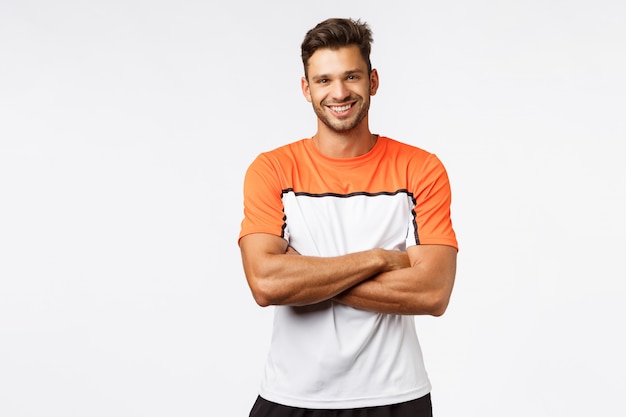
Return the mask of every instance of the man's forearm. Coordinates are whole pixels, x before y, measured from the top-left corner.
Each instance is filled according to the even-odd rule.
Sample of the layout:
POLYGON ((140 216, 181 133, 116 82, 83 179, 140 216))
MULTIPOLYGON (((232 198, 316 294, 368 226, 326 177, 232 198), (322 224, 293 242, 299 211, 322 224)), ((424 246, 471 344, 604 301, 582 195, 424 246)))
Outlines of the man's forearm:
POLYGON ((255 299, 262 305, 307 305, 322 302, 364 281, 377 274, 382 268, 382 264, 379 259, 370 253, 362 252, 339 257, 327 258, 303 256, 275 255, 268 256, 261 273, 254 278, 256 284, 255 299))
POLYGON ((361 309, 390 314, 427 315, 439 316, 444 313, 450 300, 456 269, 456 249, 449 247, 432 247, 425 249, 430 252, 430 262, 423 262, 415 261, 412 267, 382 273, 366 281, 360 283, 334 297, 335 301, 361 309))
POLYGON ((244 269, 254 297, 259 305, 308 305, 327 300, 380 273, 408 266, 408 258, 401 252, 376 249, 341 256, 324 258, 320 257, 300 256, 293 250, 281 245, 281 241, 262 235, 250 235, 241 240, 241 246, 244 269))
POLYGON ((413 271, 396 271, 381 274, 365 282, 359 284, 339 294, 333 298, 337 302, 357 308, 381 313, 392 314, 417 315, 429 315, 437 312, 437 298, 434 290, 412 288, 403 284, 413 278, 409 276, 402 277, 413 271))

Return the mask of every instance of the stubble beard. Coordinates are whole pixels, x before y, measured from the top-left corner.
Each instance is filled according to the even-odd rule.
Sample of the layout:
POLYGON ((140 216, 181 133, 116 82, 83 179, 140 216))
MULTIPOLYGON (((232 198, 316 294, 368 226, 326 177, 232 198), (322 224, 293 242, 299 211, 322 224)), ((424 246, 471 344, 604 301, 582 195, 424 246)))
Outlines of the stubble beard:
POLYGON ((355 129, 365 117, 369 110, 369 100, 364 100, 360 97, 354 104, 354 106, 360 106, 357 114, 351 118, 343 120, 337 118, 324 112, 328 103, 323 102, 318 105, 313 104, 314 111, 319 119, 331 130, 338 133, 346 133, 355 129))

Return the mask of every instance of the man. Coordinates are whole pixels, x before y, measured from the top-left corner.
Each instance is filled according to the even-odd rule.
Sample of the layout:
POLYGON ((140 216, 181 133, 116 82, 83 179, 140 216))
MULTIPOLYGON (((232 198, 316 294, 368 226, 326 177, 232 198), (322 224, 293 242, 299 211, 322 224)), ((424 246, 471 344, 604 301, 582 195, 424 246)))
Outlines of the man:
POLYGON ((304 71, 301 86, 305 98, 311 103, 318 119, 316 135, 259 155, 247 170, 244 186, 244 213, 239 240, 245 274, 255 300, 261 306, 275 305, 274 330, 259 395, 251 411, 251 417, 324 416, 432 416, 429 383, 414 326, 414 315, 443 315, 452 291, 456 268, 457 243, 450 219, 450 188, 446 171, 436 156, 420 149, 370 132, 368 122, 370 99, 379 87, 379 74, 370 64, 371 33, 368 24, 349 19, 328 19, 309 31, 302 44, 304 71))

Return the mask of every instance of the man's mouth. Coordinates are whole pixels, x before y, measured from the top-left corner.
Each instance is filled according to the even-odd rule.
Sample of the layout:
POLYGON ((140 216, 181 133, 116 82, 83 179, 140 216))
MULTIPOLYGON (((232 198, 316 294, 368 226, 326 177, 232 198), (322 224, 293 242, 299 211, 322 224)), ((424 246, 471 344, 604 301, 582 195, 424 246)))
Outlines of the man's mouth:
POLYGON ((348 111, 352 106, 352 104, 346 104, 339 106, 335 106, 329 105, 328 107, 334 112, 338 114, 344 113, 348 111))

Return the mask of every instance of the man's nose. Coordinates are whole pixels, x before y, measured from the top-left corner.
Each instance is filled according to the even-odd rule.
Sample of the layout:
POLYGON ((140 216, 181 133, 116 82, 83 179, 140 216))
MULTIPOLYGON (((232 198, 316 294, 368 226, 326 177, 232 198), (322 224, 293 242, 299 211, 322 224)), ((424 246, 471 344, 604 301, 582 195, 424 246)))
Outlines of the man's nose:
POLYGON ((346 99, 350 96, 350 92, 343 81, 337 81, 333 84, 332 88, 331 95, 334 100, 338 101, 342 101, 346 99))

